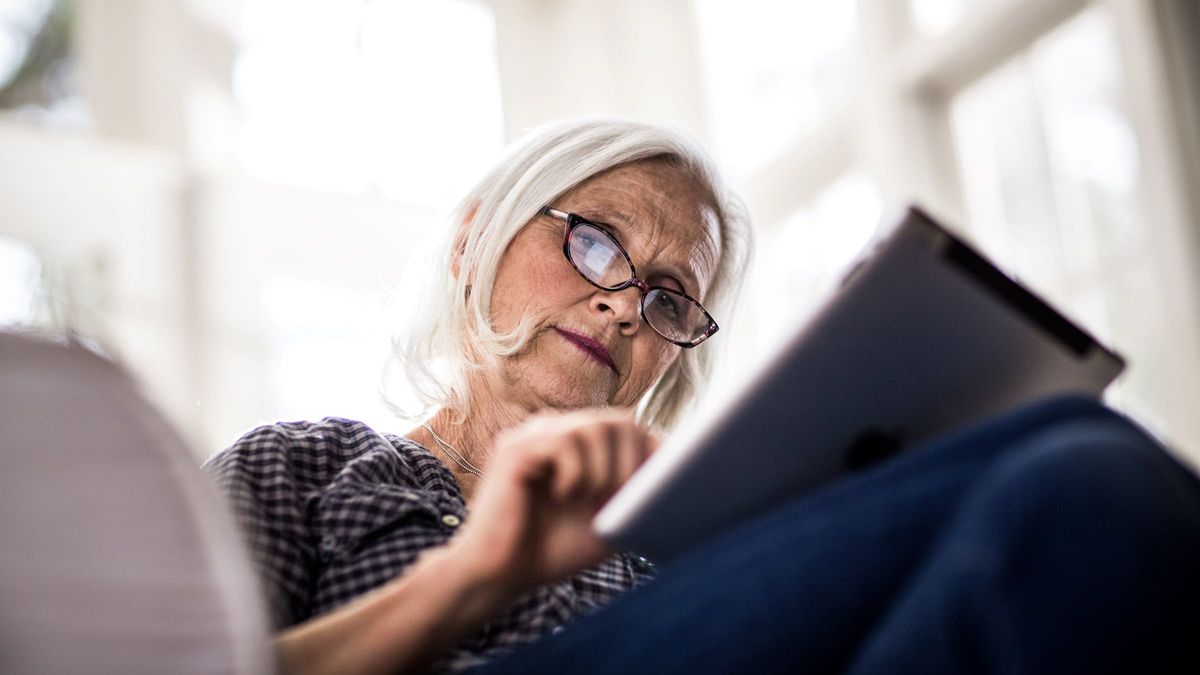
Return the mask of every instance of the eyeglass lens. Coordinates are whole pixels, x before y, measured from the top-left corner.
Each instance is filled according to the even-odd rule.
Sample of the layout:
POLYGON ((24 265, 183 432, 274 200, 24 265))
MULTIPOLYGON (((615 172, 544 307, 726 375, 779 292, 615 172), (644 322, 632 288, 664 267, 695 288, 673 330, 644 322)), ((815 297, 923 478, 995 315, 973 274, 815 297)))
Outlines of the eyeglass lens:
POLYGON ((597 228, 585 223, 574 228, 571 234, 568 247, 573 264, 591 282, 605 289, 615 289, 627 283, 632 275, 631 266, 614 241, 608 234, 597 228))
MULTIPOLYGON (((613 290, 623 287, 629 282, 633 273, 632 267, 615 240, 607 232, 584 222, 573 229, 568 242, 568 251, 572 263, 581 274, 592 283, 602 288, 613 290)), ((698 339, 708 331, 709 319, 698 304, 682 295, 666 289, 653 288, 644 296, 642 308, 644 317, 651 327, 670 340, 688 342, 698 339)))

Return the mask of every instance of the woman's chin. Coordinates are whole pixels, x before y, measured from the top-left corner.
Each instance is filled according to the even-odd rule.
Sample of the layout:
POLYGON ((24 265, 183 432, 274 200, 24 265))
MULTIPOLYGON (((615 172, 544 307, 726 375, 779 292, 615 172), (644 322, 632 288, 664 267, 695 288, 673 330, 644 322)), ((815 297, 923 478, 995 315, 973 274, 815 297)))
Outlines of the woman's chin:
POLYGON ((593 376, 581 378, 582 372, 566 370, 560 378, 542 383, 540 397, 549 405, 557 409, 574 409, 596 407, 608 405, 613 394, 611 390, 611 379, 593 376))
POLYGON ((617 382, 616 374, 609 369, 601 366, 572 346, 565 344, 568 348, 556 353, 543 353, 539 359, 530 359, 520 364, 512 363, 505 379, 532 394, 533 398, 550 408, 564 410, 608 406, 616 394, 617 382))

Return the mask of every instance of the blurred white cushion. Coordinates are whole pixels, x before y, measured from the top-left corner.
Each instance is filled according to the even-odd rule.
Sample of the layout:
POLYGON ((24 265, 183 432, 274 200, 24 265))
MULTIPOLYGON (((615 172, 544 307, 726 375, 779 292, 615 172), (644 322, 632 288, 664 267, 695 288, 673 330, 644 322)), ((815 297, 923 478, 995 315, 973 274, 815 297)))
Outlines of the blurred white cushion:
POLYGON ((249 560, 227 509, 182 442, 117 367, 81 347, 0 332, 0 673, 268 673, 274 671, 266 615, 249 560))

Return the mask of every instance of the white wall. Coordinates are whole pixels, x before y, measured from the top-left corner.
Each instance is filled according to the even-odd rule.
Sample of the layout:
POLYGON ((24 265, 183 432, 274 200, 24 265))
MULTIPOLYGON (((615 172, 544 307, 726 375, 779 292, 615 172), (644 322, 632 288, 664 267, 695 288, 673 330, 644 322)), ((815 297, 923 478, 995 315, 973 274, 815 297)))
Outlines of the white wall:
POLYGON ((0 120, 0 232, 28 243, 46 264, 53 280, 63 284, 74 309, 70 320, 116 347, 133 371, 150 384, 151 394, 185 432, 195 440, 201 427, 189 412, 194 403, 192 374, 193 320, 186 305, 185 276, 179 262, 187 258, 184 219, 184 180, 181 165, 166 154, 138 145, 104 141, 83 135, 45 130, 0 120))
MULTIPOLYGON (((279 413, 270 381, 274 326, 262 295, 273 280, 308 282, 369 300, 344 307, 330 307, 315 297, 304 311, 318 313, 323 323, 373 333, 378 343, 387 339, 386 326, 381 330, 378 323, 388 319, 375 311, 390 288, 411 296, 415 290, 401 287, 415 243, 436 234, 445 223, 437 213, 376 198, 329 194, 256 182, 236 175, 213 175, 199 180, 197 207, 197 246, 202 272, 196 286, 200 313, 199 343, 203 346, 197 391, 205 421, 205 446, 210 452, 226 445, 251 424, 273 422, 279 413)), ((373 378, 347 365, 346 376, 371 387, 373 378)), ((331 408, 310 415, 347 415, 347 410, 331 408)), ((313 378, 330 364, 312 364, 313 378)), ((352 354, 336 357, 352 364, 352 354)), ((368 364, 382 370, 382 359, 368 364)))
POLYGON ((592 0, 491 0, 495 13, 507 137, 513 139, 529 127, 551 120, 590 114, 612 114, 678 126, 706 140, 708 127, 698 54, 696 26, 691 0, 608 0, 599 3, 592 0))

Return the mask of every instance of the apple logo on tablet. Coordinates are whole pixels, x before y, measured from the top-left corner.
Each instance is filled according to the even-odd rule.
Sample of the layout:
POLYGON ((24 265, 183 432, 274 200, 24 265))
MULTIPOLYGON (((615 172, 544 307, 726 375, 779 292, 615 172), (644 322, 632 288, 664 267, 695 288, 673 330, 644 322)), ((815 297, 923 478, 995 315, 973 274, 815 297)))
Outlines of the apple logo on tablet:
POLYGON ((902 430, 885 431, 878 429, 869 429, 861 434, 849 445, 844 457, 845 468, 851 471, 857 471, 870 467, 891 457, 899 452, 904 444, 904 435, 902 430))

